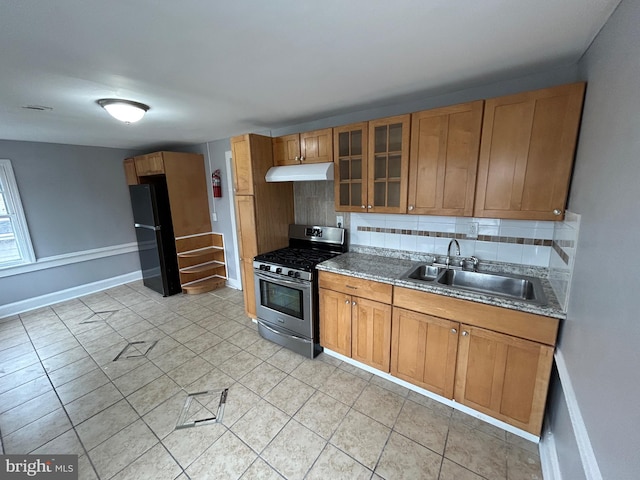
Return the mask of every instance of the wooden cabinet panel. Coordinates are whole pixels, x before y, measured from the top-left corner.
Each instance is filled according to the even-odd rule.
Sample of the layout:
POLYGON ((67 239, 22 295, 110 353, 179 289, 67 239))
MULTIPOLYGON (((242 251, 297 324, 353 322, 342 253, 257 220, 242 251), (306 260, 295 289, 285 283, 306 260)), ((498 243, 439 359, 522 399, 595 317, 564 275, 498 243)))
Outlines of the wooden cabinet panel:
POLYGON ((385 372, 389 372, 391 337, 391 306, 386 304, 358 297, 352 297, 352 343, 351 356, 355 359, 385 372))
POLYGON ((366 212, 368 179, 368 122, 355 124, 334 128, 334 174, 335 211, 366 212))
POLYGON ((320 331, 320 345, 348 357, 351 356, 352 341, 351 308, 351 297, 342 293, 321 288, 319 291, 320 331))
POLYGON ((393 311, 391 355, 391 374, 449 399, 453 398, 454 383, 459 323, 395 307, 393 311))
POLYGON ((553 347, 516 338, 467 325, 461 325, 462 332, 460 338, 455 390, 456 401, 536 435, 540 434, 553 356, 553 347))
POLYGON ((211 232, 211 221, 209 214, 208 184, 204 162, 204 156, 197 154, 193 154, 170 152, 162 152, 163 161, 170 201, 170 205, 174 234, 177 237, 211 232))
POLYGON ((411 117, 411 141, 408 204, 408 214, 418 214, 465 216, 472 216, 473 210, 476 176, 482 121, 483 101, 474 102, 415 113, 411 117))
POLYGON ((135 185, 139 184, 135 164, 134 158, 126 158, 123 163, 127 185, 135 185))
POLYGON ((406 213, 407 203, 408 168, 409 160, 410 114, 369 121, 368 127, 368 154, 369 158, 368 177, 368 196, 367 211, 374 213, 406 213))
POLYGON ((312 163, 333 162, 333 143, 332 128, 318 130, 297 134, 293 134, 272 138, 272 144, 274 165, 280 166, 289 165, 294 165, 304 163, 312 163))
POLYGON ((253 171, 251 159, 251 148, 249 134, 231 138, 231 144, 233 163, 233 179, 234 183, 233 187, 236 195, 251 195, 254 193, 253 186, 253 171))
POLYGON ((302 163, 314 163, 333 162, 333 131, 331 127, 327 129, 318 130, 302 133, 300 135, 300 154, 302 163))
POLYGON ((165 173, 163 157, 163 152, 157 152, 149 154, 134 157, 135 166, 136 172, 138 177, 142 176, 157 175, 165 173))
POLYGON ((485 217, 542 220, 559 220, 563 218, 571 174, 585 88, 583 82, 486 100, 485 107, 479 161, 474 217, 485 217))
POLYGON ((243 292, 245 307, 245 313, 252 318, 257 318, 256 308, 255 287, 253 264, 253 260, 242 259, 240 263, 243 292))
POLYGON ((319 287, 325 288, 344 293, 349 295, 353 295, 390 304, 392 296, 393 286, 389 284, 328 272, 324 271, 319 271, 319 287))
POLYGON ((292 134, 279 137, 275 137, 272 139, 273 159, 274 165, 279 166, 299 164, 300 162, 300 134, 292 134))

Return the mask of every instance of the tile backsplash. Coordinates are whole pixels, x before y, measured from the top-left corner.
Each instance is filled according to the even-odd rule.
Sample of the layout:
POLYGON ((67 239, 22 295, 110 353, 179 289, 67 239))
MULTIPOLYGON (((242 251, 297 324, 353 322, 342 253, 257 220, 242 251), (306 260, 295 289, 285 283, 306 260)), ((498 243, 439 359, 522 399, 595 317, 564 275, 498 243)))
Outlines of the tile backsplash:
POLYGON ((459 242, 462 256, 475 256, 482 260, 504 262, 535 266, 548 267, 553 243, 555 222, 539 221, 523 221, 477 218, 379 214, 363 214, 351 213, 350 218, 350 244, 412 251, 445 255, 450 240, 455 237, 459 242), (466 233, 470 231, 472 222, 477 228, 477 238, 468 238, 466 233))
POLYGON ((549 280, 559 302, 565 312, 567 308, 572 275, 575 262, 576 250, 580 225, 580 215, 566 210, 564 222, 556 222, 551 253, 549 264, 549 280))

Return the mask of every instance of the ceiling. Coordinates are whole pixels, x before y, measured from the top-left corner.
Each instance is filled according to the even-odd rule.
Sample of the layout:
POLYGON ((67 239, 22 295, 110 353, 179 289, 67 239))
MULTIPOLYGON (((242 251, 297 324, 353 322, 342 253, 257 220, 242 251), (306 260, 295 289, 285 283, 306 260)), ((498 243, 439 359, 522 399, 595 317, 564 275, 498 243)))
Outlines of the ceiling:
POLYGON ((0 139, 130 148, 201 143, 243 133, 281 127, 354 110, 389 103, 396 99, 421 98, 457 87, 477 85, 577 62, 620 0, 233 0, 112 0, 2 0, 0 10, 0 139), (127 98, 152 106, 141 122, 127 126, 116 121, 94 102, 105 97, 127 98), (53 108, 43 111, 22 108, 31 104, 53 108))

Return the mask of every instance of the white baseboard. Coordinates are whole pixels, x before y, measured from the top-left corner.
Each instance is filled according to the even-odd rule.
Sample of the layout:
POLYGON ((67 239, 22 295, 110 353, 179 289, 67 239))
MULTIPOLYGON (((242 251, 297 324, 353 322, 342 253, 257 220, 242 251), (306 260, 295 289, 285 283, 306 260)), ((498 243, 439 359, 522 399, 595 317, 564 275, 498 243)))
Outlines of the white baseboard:
MULTIPOLYGON (((554 357, 564 396, 562 400, 566 404, 569 415, 574 437, 576 442, 586 480, 602 480, 601 474, 576 397, 564 357, 560 350, 556 350, 554 357)), ((546 433, 541 439, 539 450, 543 476, 545 480, 563 480, 560 468, 560 462, 553 432, 546 433)))
POLYGON ((62 290, 1 306, 0 307, 0 318, 6 317, 27 311, 76 298, 80 296, 86 295, 97 292, 133 281, 142 279, 142 275, 141 271, 137 271, 126 274, 62 290))

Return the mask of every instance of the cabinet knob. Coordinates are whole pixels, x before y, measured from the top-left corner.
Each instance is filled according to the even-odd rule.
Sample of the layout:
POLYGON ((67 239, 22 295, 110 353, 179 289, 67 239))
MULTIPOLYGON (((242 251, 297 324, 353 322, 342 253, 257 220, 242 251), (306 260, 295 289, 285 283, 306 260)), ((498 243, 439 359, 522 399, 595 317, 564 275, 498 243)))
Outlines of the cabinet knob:
POLYGON ((354 300, 352 303, 353 306, 356 306, 357 304, 354 300))
POLYGON ((410 211, 414 210, 414 206, 413 205, 409 205, 408 210, 410 211))
POLYGON ((368 204, 367 209, 371 209, 372 207, 373 206, 369 205, 368 204))
POLYGON ((470 334, 466 331, 462 331, 462 336, 467 336, 470 334))
POLYGON ((366 206, 365 205, 361 205, 361 209, 366 209, 366 206))
POLYGON ((348 300, 346 300, 345 303, 345 304, 349 305, 347 304, 350 304, 350 301, 348 300))
POLYGON ((560 216, 562 214, 562 210, 558 209, 554 209, 553 212, 554 215, 556 216, 560 216))
POLYGON ((300 157, 299 156, 295 156, 295 161, 300 161, 300 157))
POLYGON ((453 328, 451 329, 451 333, 456 334, 457 334, 457 329, 453 328))
POLYGON ((300 160, 302 163, 305 159, 305 157, 303 156, 302 157, 301 155, 300 160))

